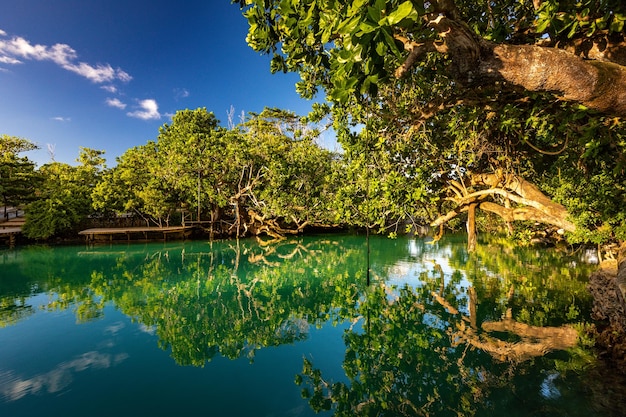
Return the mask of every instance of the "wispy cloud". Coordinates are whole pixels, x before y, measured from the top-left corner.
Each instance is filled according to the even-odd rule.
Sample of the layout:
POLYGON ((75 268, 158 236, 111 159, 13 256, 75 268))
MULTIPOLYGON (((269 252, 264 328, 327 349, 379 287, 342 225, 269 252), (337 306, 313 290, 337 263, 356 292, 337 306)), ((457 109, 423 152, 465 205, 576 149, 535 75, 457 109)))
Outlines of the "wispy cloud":
POLYGON ((138 118, 144 120, 156 120, 162 118, 158 110, 158 106, 157 102, 153 99, 146 99, 139 102, 138 106, 138 110, 132 112, 128 112, 127 115, 131 117, 138 118))
POLYGON ((118 92, 118 88, 116 86, 112 85, 108 84, 110 85, 104 85, 100 87, 102 89, 110 93, 114 94, 118 92))
POLYGON ((0 56, 0 63, 13 65, 14 64, 18 64, 22 62, 20 60, 7 56, 0 56))
POLYGON ((67 117, 58 116, 50 118, 55 121, 64 122, 70 122, 71 120, 71 118, 67 117))
POLYGON ((116 108, 123 110, 128 106, 117 98, 107 98, 105 101, 108 106, 116 108))
POLYGON ((190 94, 188 90, 184 88, 175 88, 174 91, 174 98, 177 100, 189 97, 190 94))
POLYGON ((23 63, 23 60, 50 61, 56 64, 62 68, 86 78, 95 83, 102 83, 116 81, 127 82, 133 79, 128 73, 119 68, 114 68, 109 64, 98 64, 94 65, 78 61, 78 56, 75 50, 66 44, 55 44, 51 46, 36 44, 32 44, 23 37, 15 36, 6 39, 7 33, 0 28, 0 63, 14 65, 23 63))

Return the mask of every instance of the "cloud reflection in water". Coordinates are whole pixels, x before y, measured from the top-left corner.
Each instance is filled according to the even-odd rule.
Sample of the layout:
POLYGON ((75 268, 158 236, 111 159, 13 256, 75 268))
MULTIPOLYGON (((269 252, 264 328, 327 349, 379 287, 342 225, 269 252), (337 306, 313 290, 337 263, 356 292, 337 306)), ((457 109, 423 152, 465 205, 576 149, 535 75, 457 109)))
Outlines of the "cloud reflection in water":
POLYGON ((61 391, 72 383, 75 373, 84 371, 90 369, 105 369, 119 364, 130 356, 125 353, 115 355, 107 354, 103 354, 96 351, 91 351, 83 354, 68 362, 62 362, 54 369, 46 373, 25 379, 11 371, 0 370, 0 393, 6 401, 15 401, 29 394, 54 393, 61 391))

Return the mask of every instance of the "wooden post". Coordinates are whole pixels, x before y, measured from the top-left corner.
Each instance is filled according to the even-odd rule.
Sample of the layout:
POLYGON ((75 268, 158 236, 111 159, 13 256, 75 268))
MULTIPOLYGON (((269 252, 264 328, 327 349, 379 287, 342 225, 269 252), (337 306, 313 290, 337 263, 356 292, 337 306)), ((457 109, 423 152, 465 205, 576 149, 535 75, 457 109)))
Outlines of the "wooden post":
POLYGON ((616 282, 620 291, 622 295, 622 302, 626 307, 626 242, 622 242, 618 251, 618 258, 617 256, 618 264, 618 271, 616 279, 616 282))

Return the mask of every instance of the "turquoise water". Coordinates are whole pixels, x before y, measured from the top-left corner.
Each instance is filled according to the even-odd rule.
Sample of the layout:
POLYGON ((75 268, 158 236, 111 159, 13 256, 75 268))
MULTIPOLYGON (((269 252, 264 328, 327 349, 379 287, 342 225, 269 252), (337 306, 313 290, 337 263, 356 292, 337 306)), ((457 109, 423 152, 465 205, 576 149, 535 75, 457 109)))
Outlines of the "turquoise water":
POLYGON ((603 371, 589 352, 581 347, 547 349, 544 355, 501 354, 507 348, 541 342, 515 332, 487 331, 486 324, 508 320, 535 329, 541 326, 557 327, 582 321, 589 314, 590 300, 584 288, 590 268, 581 257, 571 258, 557 251, 509 248, 495 242, 483 243, 476 254, 467 256, 462 239, 448 238, 433 245, 416 238, 371 238, 371 285, 367 286, 365 239, 360 236, 323 236, 292 239, 277 244, 261 245, 254 241, 140 243, 96 246, 25 247, 0 251, 0 416, 164 416, 185 414, 208 416, 297 416, 322 415, 428 415, 435 416, 620 415, 621 404, 608 397, 598 377, 603 371))

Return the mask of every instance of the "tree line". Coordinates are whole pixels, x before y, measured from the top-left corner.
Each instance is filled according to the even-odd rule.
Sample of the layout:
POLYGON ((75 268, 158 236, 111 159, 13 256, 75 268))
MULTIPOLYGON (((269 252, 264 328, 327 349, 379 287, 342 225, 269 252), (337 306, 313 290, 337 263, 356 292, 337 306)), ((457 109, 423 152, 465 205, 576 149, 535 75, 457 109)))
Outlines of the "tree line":
POLYGON ((107 168, 103 150, 81 148, 76 166, 58 162, 48 163, 39 168, 22 153, 37 148, 30 140, 6 135, 1 136, 2 156, 0 178, 3 206, 26 206, 27 214, 23 232, 28 238, 37 239, 73 235, 86 219, 107 219, 121 216, 141 219, 142 224, 157 226, 177 225, 186 220, 203 226, 210 234, 230 237, 265 234, 275 237, 301 232, 308 226, 327 226, 341 223, 331 206, 339 184, 343 184, 340 156, 315 144, 320 132, 304 119, 290 112, 268 108, 257 114, 251 114, 240 125, 224 128, 215 115, 204 108, 177 111, 170 123, 161 126, 156 140, 131 148, 117 158, 115 167, 107 168))
MULTIPOLYGON (((385 117, 374 117, 360 129, 339 129, 343 153, 332 152, 318 145, 320 118, 328 112, 317 104, 316 111, 304 118, 286 110, 268 109, 250 115, 239 124, 223 127, 213 113, 204 108, 177 111, 170 122, 160 127, 156 140, 129 149, 108 169, 103 150, 81 148, 76 166, 53 161, 38 168, 23 154, 37 147, 27 139, 1 135, 0 189, 4 206, 26 206, 27 212, 24 234, 33 240, 72 236, 86 224, 123 217, 154 226, 178 225, 185 221, 202 226, 210 236, 233 237, 265 234, 277 238, 315 228, 369 227, 387 235, 410 232, 427 225, 458 229, 469 219, 470 202, 486 210, 476 218, 479 231, 507 231, 519 241, 529 241, 537 233, 565 231, 570 242, 604 244, 616 241, 624 232, 623 193, 624 175, 610 153, 597 151, 592 159, 580 154, 582 148, 571 145, 556 155, 507 149, 477 149, 480 136, 504 136, 505 116, 459 115, 455 128, 446 131, 457 136, 442 138, 423 135, 423 142, 407 141, 385 117), (539 203, 552 210, 553 217, 537 215, 539 203), (516 217, 488 207, 497 203, 505 210, 525 214, 516 217), (513 176, 505 167, 517 166, 513 176), (521 227, 511 223, 521 220, 521 227)), ((622 125, 595 124, 598 138, 622 133, 622 125)), ((553 121, 557 115, 545 115, 553 121)))

